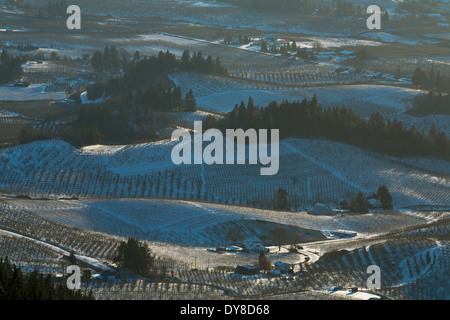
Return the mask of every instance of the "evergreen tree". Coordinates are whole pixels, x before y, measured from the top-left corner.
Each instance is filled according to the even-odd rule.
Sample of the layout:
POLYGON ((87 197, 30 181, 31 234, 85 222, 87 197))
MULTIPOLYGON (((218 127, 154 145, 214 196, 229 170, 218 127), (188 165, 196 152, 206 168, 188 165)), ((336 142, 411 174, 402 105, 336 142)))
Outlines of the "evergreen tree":
POLYGON ((111 52, 109 46, 105 46, 102 57, 103 66, 103 70, 108 71, 112 69, 112 59, 111 52))
POLYGON ((114 260, 120 266, 131 270, 138 274, 147 275, 154 263, 154 259, 148 246, 145 242, 140 242, 136 239, 132 238, 129 238, 126 243, 124 242, 121 243, 118 250, 118 254, 114 260))
POLYGON ((115 70, 119 70, 121 66, 121 61, 118 52, 117 48, 114 46, 112 46, 110 50, 111 60, 111 69, 115 70))
POLYGON ((291 46, 291 50, 295 52, 296 52, 298 48, 297 47, 296 41, 293 41, 292 45, 291 46))
POLYGON ((288 237, 284 228, 279 227, 272 230, 271 231, 272 237, 279 249, 279 251, 281 251, 281 247, 283 244, 284 243, 288 241, 288 237))
POLYGON ((181 58, 180 65, 181 63, 181 68, 186 69, 187 69, 191 61, 190 53, 188 49, 184 50, 181 58))
POLYGON ((351 211, 357 213, 368 213, 369 205, 368 201, 367 200, 361 192, 359 192, 358 196, 353 199, 351 203, 351 211))
MULTIPOLYGON (((101 139, 100 134, 98 128, 92 125, 90 125, 88 129, 86 141, 85 143, 88 145, 97 145, 101 143, 101 139)), ((75 256, 72 256, 72 252, 70 257, 71 261, 72 264, 76 264, 76 260, 75 256), (72 263, 73 260, 75 263, 72 263)))
POLYGON ((77 260, 73 251, 73 249, 70 253, 70 254, 68 258, 69 262, 71 265, 75 265, 77 264, 77 260))
POLYGON ((15 80, 21 77, 23 73, 22 64, 23 61, 20 57, 11 55, 5 48, 0 55, 0 83, 2 83, 15 80))
POLYGON ((430 140, 434 143, 439 133, 439 132, 435 123, 433 122, 429 130, 428 136, 430 140))
POLYGON ((23 278, 21 270, 14 265, 12 275, 9 280, 7 286, 8 294, 11 299, 16 300, 20 300, 24 298, 24 287, 23 278))
POLYGON ((425 84, 427 80, 427 76, 425 72, 420 69, 422 68, 418 67, 414 72, 413 76, 412 77, 412 83, 417 86, 421 86, 425 84))
POLYGON ((284 211, 288 211, 289 209, 288 198, 288 194, 286 190, 281 188, 280 187, 276 194, 276 204, 275 206, 277 210, 284 211))
POLYGON ((103 61, 102 54, 99 50, 95 51, 91 59, 91 65, 95 72, 102 72, 103 70, 103 61))
POLYGON ((447 160, 450 155, 450 144, 445 133, 442 131, 440 131, 436 138, 435 143, 435 154, 439 157, 447 160))
POLYGON ((275 54, 278 53, 278 49, 275 42, 274 44, 273 42, 272 48, 271 46, 270 52, 275 54))
POLYGON ((262 40, 261 43, 261 51, 263 52, 267 52, 269 51, 268 47, 268 43, 266 41, 262 40))
POLYGON ((378 152, 396 156, 437 156, 444 159, 450 155, 450 147, 448 139, 444 133, 439 134, 435 128, 432 137, 427 137, 423 131, 419 132, 413 127, 406 129, 402 123, 396 119, 387 121, 378 113, 373 114, 368 120, 344 107, 336 107, 325 109, 319 104, 317 97, 313 97, 310 101, 306 100, 292 102, 284 101, 279 104, 275 102, 270 103, 266 108, 248 108, 243 101, 238 105, 224 118, 211 123, 212 128, 219 128, 223 130, 227 128, 240 128, 244 129, 253 128, 265 129, 280 128, 280 136, 284 138, 293 136, 320 137, 374 150, 378 152), (439 135, 439 144, 436 146, 436 139, 439 135))
MULTIPOLYGON (((172 104, 175 109, 176 110, 181 109, 183 105, 184 101, 183 102, 181 87, 177 86, 179 87, 175 87, 172 92, 172 104)), ((195 109, 195 106, 194 107, 195 109)))
POLYGON ((45 277, 44 281, 43 290, 42 288, 43 294, 43 299, 46 300, 51 300, 55 299, 55 290, 50 273, 45 277))
POLYGON ((139 61, 140 59, 140 53, 137 49, 134 54, 134 58, 132 58, 136 61, 139 61))
POLYGON ((247 105, 247 110, 249 115, 252 116, 254 115, 256 111, 256 106, 255 108, 254 102, 252 97, 249 97, 247 105))
POLYGON ((190 112, 194 112, 196 109, 196 102, 192 89, 190 89, 188 93, 186 95, 185 100, 185 104, 186 110, 190 112))
POLYGON ((20 268, 9 263, 8 259, 0 259, 0 300, 43 300, 66 299, 74 300, 85 299, 93 299, 92 294, 84 295, 79 291, 75 290, 69 290, 65 285, 64 281, 60 282, 56 287, 49 273, 44 280, 44 276, 36 270, 35 270, 29 274, 23 274, 20 268))
POLYGON ((378 189, 378 197, 382 205, 382 208, 385 210, 389 210, 393 208, 392 201, 392 197, 389 192, 386 186, 380 186, 378 189))
POLYGON ((284 45, 280 47, 280 54, 284 55, 288 55, 288 49, 286 45, 284 45))
POLYGON ((42 300, 42 291, 38 289, 43 285, 39 283, 39 274, 37 270, 35 270, 28 276, 27 287, 26 285, 26 290, 28 293, 28 298, 31 300, 42 300))

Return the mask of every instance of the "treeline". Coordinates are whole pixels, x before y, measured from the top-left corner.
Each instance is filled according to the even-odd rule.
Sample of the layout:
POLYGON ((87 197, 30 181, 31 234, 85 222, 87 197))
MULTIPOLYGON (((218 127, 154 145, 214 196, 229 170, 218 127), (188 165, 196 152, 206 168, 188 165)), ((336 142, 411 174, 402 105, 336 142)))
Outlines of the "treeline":
MULTIPOLYGON (((183 98, 181 87, 171 88, 167 85, 162 85, 160 81, 155 87, 152 82, 176 70, 181 71, 192 71, 213 74, 228 74, 218 57, 215 61, 210 55, 206 59, 200 52, 192 54, 186 49, 179 60, 173 53, 160 51, 158 55, 141 58, 137 51, 133 60, 129 61, 122 60, 122 69, 125 74, 121 77, 113 77, 104 82, 97 82, 87 87, 87 98, 92 101, 105 97, 110 97, 116 103, 114 107, 106 103, 100 106, 81 108, 71 128, 66 134, 66 138, 72 143, 78 145, 85 145, 98 143, 102 141, 115 142, 128 142, 132 140, 154 138, 157 129, 152 112, 177 112, 181 111, 194 112, 196 107, 195 97, 191 89, 183 98)), ((117 69, 119 65, 118 52, 115 47, 105 47, 102 53, 97 50, 91 61, 101 71, 117 69)))
POLYGON ((441 92, 450 91, 450 78, 446 77, 441 74, 439 70, 436 71, 432 68, 428 73, 423 70, 419 67, 415 69, 412 78, 412 83, 417 86, 420 86, 424 88, 435 89, 441 92))
POLYGON ((251 97, 247 105, 243 102, 237 106, 223 119, 215 119, 211 118, 205 121, 205 127, 223 129, 231 128, 280 129, 280 138, 295 136, 314 138, 324 138, 350 144, 362 148, 368 148, 381 153, 396 156, 433 156, 446 159, 450 158, 450 143, 444 132, 431 132, 427 135, 423 132, 418 132, 414 126, 409 129, 405 128, 401 122, 395 119, 386 121, 379 113, 375 113, 367 120, 352 111, 344 107, 323 108, 319 105, 316 95, 310 100, 297 101, 291 102, 285 101, 281 103, 273 102, 269 104, 267 108, 260 108, 255 106, 251 97))
POLYGON ((371 196, 367 197, 360 192, 355 196, 351 198, 349 203, 345 200, 340 203, 341 209, 349 210, 355 213, 368 213, 370 209, 375 209, 376 207, 370 204, 369 199, 374 199, 379 201, 383 210, 393 210, 393 199, 391 195, 386 186, 379 186, 377 193, 373 193, 371 196))
POLYGON ((154 116, 154 112, 177 112, 181 111, 192 112, 196 111, 196 100, 191 89, 183 98, 181 88, 179 87, 165 89, 161 84, 156 87, 150 84, 144 92, 140 88, 134 93, 130 90, 125 90, 118 101, 119 107, 115 106, 115 103, 107 103, 103 105, 99 104, 87 107, 81 106, 72 125, 71 129, 66 132, 66 138, 72 143, 78 145, 85 145, 98 144, 104 141, 111 142, 120 142, 125 143, 138 140, 154 138, 156 137, 155 133, 158 128, 158 124, 154 116))
MULTIPOLYGON (((109 105, 105 106, 96 105, 88 108, 82 106, 77 114, 76 120, 72 123, 72 127, 66 131, 64 138, 74 145, 82 146, 99 144, 104 141, 111 142, 125 143, 133 139, 135 134, 130 117, 130 112, 122 106, 117 111, 109 105)), ((149 134, 152 138, 153 134, 149 134)))
POLYGON ((146 242, 140 241, 134 238, 128 238, 127 242, 123 242, 119 245, 118 252, 117 256, 115 257, 114 262, 117 263, 120 268, 122 268, 133 271, 133 273, 144 276, 149 276, 153 275, 151 271, 155 261, 155 256, 153 255, 151 250, 146 242))
MULTIPOLYGON (((196 102, 192 89, 184 97, 179 86, 172 87, 168 84, 164 84, 160 81, 157 85, 152 84, 173 71, 193 71, 209 73, 227 73, 219 59, 213 60, 211 56, 204 58, 201 52, 192 54, 186 49, 180 59, 168 51, 162 52, 155 56, 140 58, 139 53, 135 54, 134 59, 123 65, 124 73, 123 77, 113 77, 104 82, 97 82, 87 87, 87 98, 92 101, 105 97, 112 98, 108 100, 89 107, 81 107, 70 128, 64 133, 63 138, 75 145, 81 146, 102 143, 128 143, 156 138, 158 129, 162 128, 168 120, 156 112, 196 112, 196 102)), ((116 49, 108 48, 107 53, 103 52, 101 60, 109 55, 115 56, 116 49)), ((81 101, 77 92, 73 100, 81 101)))
POLYGON ((168 51, 165 52, 161 51, 155 56, 145 57, 142 59, 136 61, 135 59, 129 61, 124 69, 125 74, 123 78, 125 85, 129 88, 133 88, 140 84, 145 83, 153 77, 167 74, 174 71, 188 71, 212 74, 227 75, 228 73, 219 58, 213 59, 210 55, 205 58, 201 52, 194 52, 191 57, 189 50, 185 50, 179 60, 176 55, 168 51))
POLYGON ((176 55, 168 51, 165 52, 161 51, 156 56, 145 57, 141 59, 138 51, 134 54, 134 59, 128 60, 124 58, 120 59, 118 49, 114 46, 109 47, 107 45, 102 52, 97 50, 91 59, 91 64, 94 70, 98 72, 117 70, 122 70, 125 74, 124 78, 127 83, 138 83, 143 81, 147 81, 150 77, 168 73, 175 70, 184 71, 191 71, 210 74, 219 74, 224 75, 229 74, 221 62, 219 58, 213 59, 211 55, 204 57, 201 51, 191 54, 189 50, 184 51, 180 59, 177 58, 176 55))
MULTIPOLYGON (((355 213, 368 213, 369 209, 373 209, 377 207, 370 203, 368 199, 375 199, 379 201, 381 206, 384 210, 393 210, 393 200, 391 195, 386 186, 380 186, 376 194, 374 193, 368 197, 364 196, 361 191, 355 196, 348 200, 350 201, 344 200, 339 203, 341 209, 349 210, 355 213)), ((274 208, 280 211, 290 211, 291 205, 288 200, 288 194, 286 190, 287 189, 279 188, 275 195, 275 199, 274 208)))
POLYGON ((85 296, 81 291, 68 289, 64 281, 60 282, 59 284, 55 284, 50 275, 45 276, 37 271, 36 270, 28 274, 24 274, 21 269, 10 263, 7 258, 0 258, 0 300, 93 300, 92 292, 85 296))
MULTIPOLYGON (((119 78, 112 78, 105 82, 98 82, 92 85, 88 86, 87 91, 89 100, 94 100, 102 96, 120 96, 126 90, 136 90, 143 85, 147 85, 151 80, 174 71, 190 71, 211 74, 219 74, 224 75, 228 74, 227 70, 222 64, 219 58, 214 60, 210 55, 206 59, 201 52, 195 52, 192 56, 188 50, 185 50, 180 60, 172 53, 168 51, 165 52, 161 51, 155 56, 145 57, 139 60, 135 59, 125 62, 122 59, 122 69, 124 73, 123 77, 119 78)), ((94 56, 92 61, 97 60, 98 68, 105 70, 105 68, 117 68, 119 61, 116 54, 117 50, 112 47, 102 54, 97 52, 94 56), (95 55, 98 58, 94 59, 95 55)))
POLYGON ((46 140, 54 138, 56 135, 52 133, 46 131, 42 131, 31 127, 23 127, 19 133, 18 139, 21 144, 29 143, 34 141, 41 140, 46 140))
POLYGON ((81 106, 75 117, 74 121, 64 131, 57 133, 51 133, 27 127, 21 130, 18 138, 20 143, 22 144, 40 140, 46 140, 56 138, 60 138, 72 144, 72 145, 81 147, 103 143, 130 143, 137 141, 152 139, 157 137, 156 132, 157 127, 153 113, 145 114, 143 110, 138 107, 126 109, 121 105, 118 109, 108 104, 104 106, 96 105, 89 107, 81 106))
MULTIPOLYGON (((240 44, 248 44, 251 42, 251 38, 249 36, 245 35, 239 34, 237 40, 240 44)), ((233 43, 234 41, 234 39, 230 32, 229 34, 225 35, 224 40, 224 44, 229 45, 233 43)))
POLYGON ((71 128, 64 133, 64 138, 74 145, 82 146, 87 145, 98 144, 102 142, 117 143, 128 143, 131 141, 136 141, 150 139, 157 137, 156 132, 164 123, 161 119, 154 115, 158 112, 195 112, 196 108, 196 102, 192 89, 183 97, 181 88, 179 86, 172 88, 166 88, 160 84, 156 87, 150 84, 145 91, 139 88, 134 92, 131 90, 124 90, 121 97, 105 103, 87 107, 81 106, 72 124, 71 128))
POLYGON ((228 75, 228 71, 223 65, 221 61, 218 57, 214 60, 210 54, 205 58, 200 50, 199 52, 194 52, 192 56, 188 49, 184 51, 179 61, 179 71, 191 71, 210 74, 228 75))
POLYGON ((14 56, 4 49, 0 55, 0 83, 4 83, 9 81, 13 81, 21 77, 23 73, 22 64, 24 62, 22 58, 18 56, 14 56))
POLYGON ((450 97, 448 94, 444 95, 440 93, 434 94, 430 91, 429 94, 416 96, 413 102, 414 107, 407 111, 407 113, 419 116, 424 116, 434 114, 443 114, 450 115, 450 97))
POLYGON ((91 59, 91 65, 95 72, 111 71, 115 70, 118 71, 121 69, 122 65, 118 50, 115 46, 106 46, 103 51, 103 52, 96 50, 93 55, 91 59))
POLYGON ((295 53, 297 57, 305 59, 317 59, 314 51, 320 50, 320 43, 315 41, 313 50, 309 50, 305 48, 298 47, 296 41, 291 42, 290 44, 289 40, 286 44, 282 45, 278 48, 276 43, 274 43, 269 47, 268 41, 262 40, 261 43, 261 52, 269 52, 275 54, 280 54, 286 56, 290 56, 290 53, 293 52, 295 53))
POLYGON ((196 108, 196 102, 192 89, 187 93, 183 99, 182 94, 181 87, 179 87, 164 89, 161 84, 157 87, 150 85, 142 94, 139 89, 134 97, 131 91, 127 91, 123 97, 122 95, 122 101, 128 105, 141 105, 155 111, 170 112, 177 112, 182 111, 191 112, 195 112, 196 108))

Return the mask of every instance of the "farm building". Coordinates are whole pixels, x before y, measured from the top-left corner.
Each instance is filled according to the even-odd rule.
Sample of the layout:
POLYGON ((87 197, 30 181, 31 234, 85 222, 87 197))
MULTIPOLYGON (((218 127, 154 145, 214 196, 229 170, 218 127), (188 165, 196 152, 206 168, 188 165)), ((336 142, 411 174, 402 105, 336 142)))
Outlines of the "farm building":
POLYGON ((313 208, 309 213, 315 215, 334 215, 335 213, 331 208, 329 205, 324 204, 320 203, 316 203, 313 208))
POLYGON ((268 249, 261 244, 259 243, 252 242, 248 242, 244 244, 244 247, 247 252, 251 252, 256 253, 265 252, 265 253, 269 252, 269 249, 268 249))
POLYGON ((230 246, 226 248, 226 251, 229 252, 238 253, 242 251, 243 249, 241 247, 235 246, 230 246))

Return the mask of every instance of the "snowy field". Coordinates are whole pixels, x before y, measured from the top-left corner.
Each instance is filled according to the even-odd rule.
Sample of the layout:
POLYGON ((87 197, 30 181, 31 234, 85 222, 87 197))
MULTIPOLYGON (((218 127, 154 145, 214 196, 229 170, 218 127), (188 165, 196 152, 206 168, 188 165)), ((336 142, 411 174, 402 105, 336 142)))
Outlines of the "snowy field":
POLYGON ((320 45, 320 48, 325 48, 329 49, 330 48, 334 49, 343 47, 364 46, 370 47, 375 46, 379 46, 383 44, 377 41, 364 40, 360 40, 348 38, 340 38, 318 37, 312 37, 309 41, 305 41, 297 42, 298 46, 302 48, 309 48, 309 49, 313 48, 315 43, 320 45))
POLYGON ((66 93, 62 92, 45 92, 46 86, 44 85, 32 85, 28 87, 14 87, 0 86, 0 100, 5 101, 20 101, 53 100, 60 100, 66 98, 66 93))
POLYGON ((448 215, 444 213, 437 215, 430 221, 427 216, 408 212, 384 213, 375 213, 363 215, 316 216, 303 212, 297 213, 281 212, 233 206, 174 200, 147 200, 143 199, 127 200, 91 200, 87 201, 69 200, 50 201, 24 200, 3 200, 3 207, 8 210, 27 211, 56 224, 88 230, 98 231, 125 237, 137 237, 145 240, 172 244, 204 247, 236 244, 227 234, 232 228, 241 230, 242 238, 238 243, 270 241, 270 234, 263 229, 273 230, 282 225, 301 228, 303 235, 298 241, 304 243, 314 240, 325 240, 324 235, 334 232, 349 232, 356 233, 358 237, 375 235, 417 225, 425 224, 448 215))
MULTIPOLYGON (((255 295, 263 293, 289 292, 298 287, 325 290, 332 295, 341 295, 349 298, 366 299, 348 292, 331 289, 339 285, 365 288, 367 266, 375 264, 383 269, 383 291, 377 293, 419 298, 448 297, 444 289, 448 282, 448 240, 436 240, 438 236, 448 231, 448 213, 435 213, 430 221, 429 215, 410 212, 376 213, 365 215, 314 216, 304 213, 278 212, 233 206, 210 204, 188 201, 150 200, 70 200, 48 201, 4 198, 0 204, 0 225, 15 228, 21 226, 36 238, 31 239, 11 231, 0 231, 0 251, 9 253, 12 260, 21 263, 25 270, 32 270, 34 265, 46 272, 58 272, 59 260, 72 249, 90 264, 104 267, 103 261, 111 261, 120 240, 132 236, 147 240, 150 248, 158 258, 158 265, 163 263, 180 279, 206 284, 221 281, 221 286, 230 288, 241 294, 255 295), (297 271, 301 270, 301 277, 287 277, 284 282, 274 281, 261 274, 254 276, 240 276, 231 272, 212 269, 227 266, 231 268, 241 265, 257 263, 257 253, 216 253, 209 249, 215 245, 225 246, 232 242, 225 236, 230 227, 241 227, 245 240, 256 240, 252 228, 251 221, 270 228, 277 227, 279 223, 321 231, 325 234, 331 231, 346 231, 357 232, 358 236, 348 239, 326 240, 298 243, 303 247, 296 253, 288 252, 289 246, 268 246, 270 260, 292 264, 297 271), (185 273, 193 268, 200 268, 199 274, 185 273), (243 290, 242 281, 247 285, 243 290)), ((120 286, 115 284, 108 290, 116 295, 131 293, 141 287, 122 282, 120 286)), ((103 289, 93 284, 94 292, 100 294, 103 289)))
MULTIPOLYGON (((92 290, 97 299, 227 299, 232 297, 290 299, 302 298, 359 299, 377 298, 379 294, 401 299, 449 299, 449 267, 450 161, 425 158, 394 158, 341 143, 317 139, 288 138, 280 142, 280 169, 276 176, 260 176, 260 165, 173 165, 170 154, 175 143, 167 139, 135 145, 97 145, 78 148, 60 140, 39 141, 0 149, 0 256, 7 256, 26 272, 36 269, 62 276, 67 257, 72 250, 78 259, 95 269, 109 270, 122 240, 133 237, 146 241, 156 256, 155 270, 165 270, 165 283, 135 278, 84 282, 83 289, 92 290), (232 272, 237 265, 257 264, 258 252, 218 253, 211 249, 217 246, 243 245, 250 241, 266 245, 270 260, 292 264, 295 274, 271 277, 266 274, 244 276, 232 272), (336 209, 342 199, 348 200, 361 192, 368 197, 383 185, 387 187, 393 198, 394 210, 371 209, 368 214, 337 213, 328 215, 315 215, 308 212, 318 201, 336 209), (382 269, 382 290, 366 292, 367 266, 376 264, 382 269), (278 188, 286 188, 291 211, 282 212, 273 210, 278 188), (277 229, 290 238, 279 248, 277 244, 277 229), (349 287, 359 287, 358 292, 348 292, 349 287)), ((443 17, 450 7, 440 2, 436 21, 420 30, 423 34, 391 31, 367 32, 364 19, 326 17, 312 12, 266 13, 212 0, 116 0, 106 1, 78 0, 84 15, 82 28, 93 32, 55 32, 53 21, 40 22, 33 11, 0 7, 0 14, 8 23, 0 27, 0 42, 14 54, 21 53, 17 45, 40 46, 30 54, 42 54, 46 57, 25 63, 22 81, 32 83, 29 87, 0 86, 0 125, 28 125, 43 131, 57 133, 67 122, 51 118, 44 120, 25 116, 22 108, 8 110, 18 104, 38 108, 45 101, 65 100, 69 88, 82 91, 82 104, 89 104, 84 91, 87 84, 121 74, 94 74, 88 60, 74 60, 114 44, 122 56, 131 57, 137 49, 142 57, 168 50, 179 56, 186 49, 219 58, 230 73, 228 77, 181 73, 170 74, 170 79, 186 93, 192 88, 199 110, 193 113, 157 113, 166 120, 161 136, 176 126, 187 127, 209 116, 220 117, 251 96, 256 105, 263 107, 274 101, 310 99, 316 94, 323 107, 346 106, 366 118, 377 111, 386 119, 399 119, 407 129, 412 126, 427 133, 433 123, 450 137, 450 115, 415 117, 405 113, 416 96, 427 92, 412 88, 411 76, 417 65, 427 71, 433 68, 448 76, 450 61, 435 40, 448 39, 447 22, 443 17), (320 48, 316 61, 261 52, 261 38, 279 46, 294 38, 299 48, 320 48), (366 62, 359 74, 353 57, 363 47, 383 55, 393 48, 393 58, 377 58, 366 62), (222 40, 229 34, 236 39, 238 32, 251 38, 251 43, 224 45, 222 40), (43 61, 56 53, 62 60, 43 61), (398 67, 400 76, 391 75, 398 67)), ((407 13, 394 10, 400 1, 380 0, 377 4, 388 10, 390 19, 406 17, 407 13)), ((372 0, 360 0, 362 8, 373 4, 372 0)))
POLYGON ((170 76, 171 80, 186 90, 192 89, 196 97, 199 109, 225 113, 233 110, 235 104, 239 104, 242 100, 246 102, 251 95, 258 106, 266 106, 273 101, 281 102, 286 99, 292 101, 310 99, 316 94, 322 106, 345 106, 350 107, 355 111, 367 116, 377 111, 384 115, 397 113, 405 111, 405 102, 410 103, 414 96, 425 93, 424 91, 400 87, 381 85, 340 85, 306 88, 290 88, 264 83, 257 84, 243 80, 233 79, 222 79, 218 77, 197 74, 177 73, 170 76))
POLYGON ((385 42, 392 43, 398 43, 410 45, 433 44, 437 44, 440 42, 438 41, 423 39, 418 40, 413 38, 397 36, 389 33, 383 32, 370 32, 368 33, 361 34, 362 37, 385 42))
POLYGON ((182 5, 184 5, 196 7, 210 7, 215 8, 226 7, 230 7, 231 5, 227 3, 217 1, 205 0, 207 1, 191 0, 178 0, 176 1, 182 5))
POLYGON ((280 168, 278 174, 273 176, 260 176, 260 165, 174 165, 171 160, 171 152, 175 143, 167 140, 144 144, 121 146, 93 146, 77 149, 62 141, 54 140, 36 142, 0 150, 0 188, 19 194, 27 194, 31 196, 57 198, 65 197, 92 198, 156 198, 204 200, 217 203, 249 205, 263 208, 272 207, 277 188, 286 188, 293 209, 299 211, 320 202, 336 205, 340 200, 353 196, 361 191, 369 195, 383 185, 387 186, 392 195, 396 207, 416 205, 450 205, 450 184, 447 175, 449 162, 430 159, 426 165, 418 163, 417 168, 411 167, 412 162, 409 158, 406 165, 400 160, 378 154, 340 143, 321 140, 297 139, 291 138, 280 142, 280 168))
MULTIPOLYGON (((196 96, 197 105, 199 109, 221 113, 226 113, 232 111, 235 105, 242 101, 247 102, 249 97, 253 98, 255 105, 264 107, 274 101, 280 102, 284 100, 293 101, 300 101, 306 98, 310 100, 315 94, 322 106, 327 107, 341 106, 343 105, 366 118, 377 111, 386 119, 396 119, 402 121, 405 127, 409 128, 414 125, 419 132, 423 129, 426 134, 434 123, 438 129, 450 136, 450 128, 448 124, 450 120, 450 116, 444 115, 431 115, 423 117, 417 117, 403 113, 410 107, 415 96, 426 93, 426 91, 415 89, 385 85, 360 84, 356 85, 330 85, 320 87, 290 88, 264 83, 256 83, 244 80, 234 79, 222 79, 218 77, 195 74, 178 73, 170 75, 171 80, 185 89, 184 95, 191 88, 196 96)), ((324 86, 327 78, 309 75, 304 78, 307 82, 316 81, 324 86)), ((329 82, 334 84, 334 79, 329 82)))

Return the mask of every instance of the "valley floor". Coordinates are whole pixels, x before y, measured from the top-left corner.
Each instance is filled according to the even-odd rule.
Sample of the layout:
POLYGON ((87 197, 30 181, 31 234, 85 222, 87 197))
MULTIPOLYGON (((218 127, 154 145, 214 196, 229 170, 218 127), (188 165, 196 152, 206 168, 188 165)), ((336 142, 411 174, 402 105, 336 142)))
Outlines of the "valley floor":
POLYGON ((64 277, 68 254, 73 251, 83 268, 92 270, 93 279, 83 281, 83 288, 94 292, 96 299, 283 299, 289 294, 292 299, 366 299, 370 297, 404 299, 448 299, 449 215, 444 212, 434 214, 394 212, 363 215, 348 215, 329 217, 318 217, 303 213, 268 212, 264 210, 172 200, 91 200, 87 201, 65 200, 29 200, 5 198, 1 201, 0 226, 0 252, 26 271, 37 269, 64 277), (135 236, 144 237, 156 257, 155 269, 164 274, 163 278, 148 279, 137 276, 116 279, 113 260, 120 242, 135 236), (243 248, 250 243, 262 243, 268 251, 267 255, 273 263, 281 261, 292 266, 292 273, 243 275, 235 273, 235 268, 240 265, 257 265, 258 253, 229 251, 221 253, 215 251, 215 247, 189 243, 189 239, 203 239, 211 244, 218 239, 210 230, 220 230, 223 247, 239 246, 243 248), (365 272, 370 265, 380 265, 383 285, 381 290, 368 290, 366 282, 369 275, 365 272), (230 227, 245 230, 243 237, 239 241, 226 235, 230 227), (302 236, 296 239, 292 238, 278 239, 273 231, 277 229, 302 236), (325 238, 326 230, 342 235, 346 232, 355 232, 357 236, 325 238), (164 216, 167 220, 164 233, 156 232, 161 224, 156 221, 164 216), (389 223, 395 215, 403 222, 396 226, 389 223), (378 232, 367 233, 367 225, 377 226, 378 232), (358 286, 360 295, 345 290, 358 286), (103 224, 96 223, 96 218, 111 222, 103 224), (182 226, 186 226, 190 231, 183 231, 182 226), (216 220, 207 219, 208 214, 216 220), (201 225, 202 219, 209 222, 201 225))

